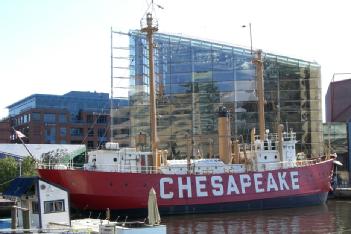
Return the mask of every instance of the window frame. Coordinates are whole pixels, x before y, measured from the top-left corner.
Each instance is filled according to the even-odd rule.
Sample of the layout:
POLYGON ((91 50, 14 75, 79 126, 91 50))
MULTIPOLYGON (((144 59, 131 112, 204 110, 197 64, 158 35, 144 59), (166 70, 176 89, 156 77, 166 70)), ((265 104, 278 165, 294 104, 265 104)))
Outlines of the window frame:
POLYGON ((44 201, 44 214, 54 213, 58 213, 65 212, 65 203, 64 199, 62 199, 58 200, 44 201), (58 204, 62 205, 59 208, 58 204))

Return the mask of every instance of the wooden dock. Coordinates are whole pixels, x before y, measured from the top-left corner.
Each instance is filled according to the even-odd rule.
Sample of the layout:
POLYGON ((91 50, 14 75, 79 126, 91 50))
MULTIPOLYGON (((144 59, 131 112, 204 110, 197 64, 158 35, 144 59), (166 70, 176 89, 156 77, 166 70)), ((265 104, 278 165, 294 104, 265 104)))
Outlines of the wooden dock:
POLYGON ((350 199, 351 197, 351 188, 349 187, 347 188, 336 188, 333 193, 334 197, 338 199, 338 198, 343 199, 350 199))

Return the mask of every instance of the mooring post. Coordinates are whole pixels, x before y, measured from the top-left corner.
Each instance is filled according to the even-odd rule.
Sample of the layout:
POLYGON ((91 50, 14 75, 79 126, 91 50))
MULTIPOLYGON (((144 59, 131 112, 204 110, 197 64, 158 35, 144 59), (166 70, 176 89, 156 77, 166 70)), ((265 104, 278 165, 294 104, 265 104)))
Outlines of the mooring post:
POLYGON ((29 233, 30 225, 30 218, 29 209, 24 209, 22 210, 23 218, 23 227, 24 229, 28 229, 29 230, 24 232, 26 233, 29 233))
POLYGON ((16 229, 17 227, 17 208, 16 206, 12 206, 11 209, 11 229, 16 229))

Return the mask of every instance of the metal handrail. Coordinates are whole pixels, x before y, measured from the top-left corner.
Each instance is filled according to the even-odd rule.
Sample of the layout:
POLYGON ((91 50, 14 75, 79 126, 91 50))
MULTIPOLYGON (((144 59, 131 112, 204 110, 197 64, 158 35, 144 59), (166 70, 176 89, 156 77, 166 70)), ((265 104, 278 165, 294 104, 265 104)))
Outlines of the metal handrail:
MULTIPOLYGON (((161 169, 166 167, 160 166, 162 167, 146 166, 137 166, 117 164, 97 164, 94 169, 94 164, 85 165, 84 167, 73 167, 71 163, 51 164, 44 164, 42 163, 37 165, 39 169, 65 170, 76 170, 74 169, 81 170, 95 171, 118 172, 131 173, 162 174, 161 169)), ((280 162, 264 163, 260 163, 261 165, 265 165, 265 168, 277 168, 277 164, 279 168, 295 168, 313 165, 322 161, 319 157, 318 159, 304 160, 288 161, 280 162)), ((216 174, 215 170, 209 173, 208 168, 211 165, 196 165, 197 168, 201 170, 206 170, 206 174, 216 174)), ((191 174, 195 173, 193 169, 188 172, 191 174)), ((246 166, 246 172, 254 171, 251 169, 250 171, 246 166)), ((226 170, 224 170, 224 173, 233 173, 226 170)), ((268 171, 273 169, 264 169, 264 171, 268 171)), ((185 164, 178 164, 181 166, 185 164)), ((191 166, 194 167, 193 163, 191 166)), ((225 164, 223 167, 225 168, 225 164)))

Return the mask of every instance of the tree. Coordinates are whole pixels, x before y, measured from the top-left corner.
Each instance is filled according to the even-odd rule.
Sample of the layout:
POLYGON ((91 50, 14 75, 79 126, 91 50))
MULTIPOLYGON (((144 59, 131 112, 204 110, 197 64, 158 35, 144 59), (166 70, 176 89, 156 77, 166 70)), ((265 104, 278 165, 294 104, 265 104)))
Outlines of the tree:
POLYGON ((85 162, 86 162, 86 157, 85 152, 82 153, 76 156, 72 159, 73 161, 73 166, 76 167, 83 167, 85 162))
POLYGON ((37 175, 36 166, 36 161, 33 157, 29 156, 26 156, 22 161, 22 166, 21 164, 22 169, 22 173, 21 171, 22 176, 35 176, 37 175))
POLYGON ((56 164, 63 163, 61 162, 65 159, 64 158, 68 153, 67 154, 67 149, 55 149, 57 150, 53 150, 46 153, 43 153, 41 157, 42 158, 42 162, 43 164, 51 166, 56 164))
POLYGON ((17 161, 12 157, 5 157, 7 158, 0 159, 0 191, 3 192, 7 187, 12 179, 19 175, 18 174, 17 170, 18 166, 17 161))
POLYGON ((0 160, 0 190, 1 192, 5 191, 5 190, 12 180, 19 176, 20 176, 20 169, 21 171, 21 175, 24 176, 33 176, 37 175, 36 168, 36 161, 31 156, 27 156, 22 159, 22 161, 16 161, 16 159, 12 157, 8 157, 1 159, 0 160))

